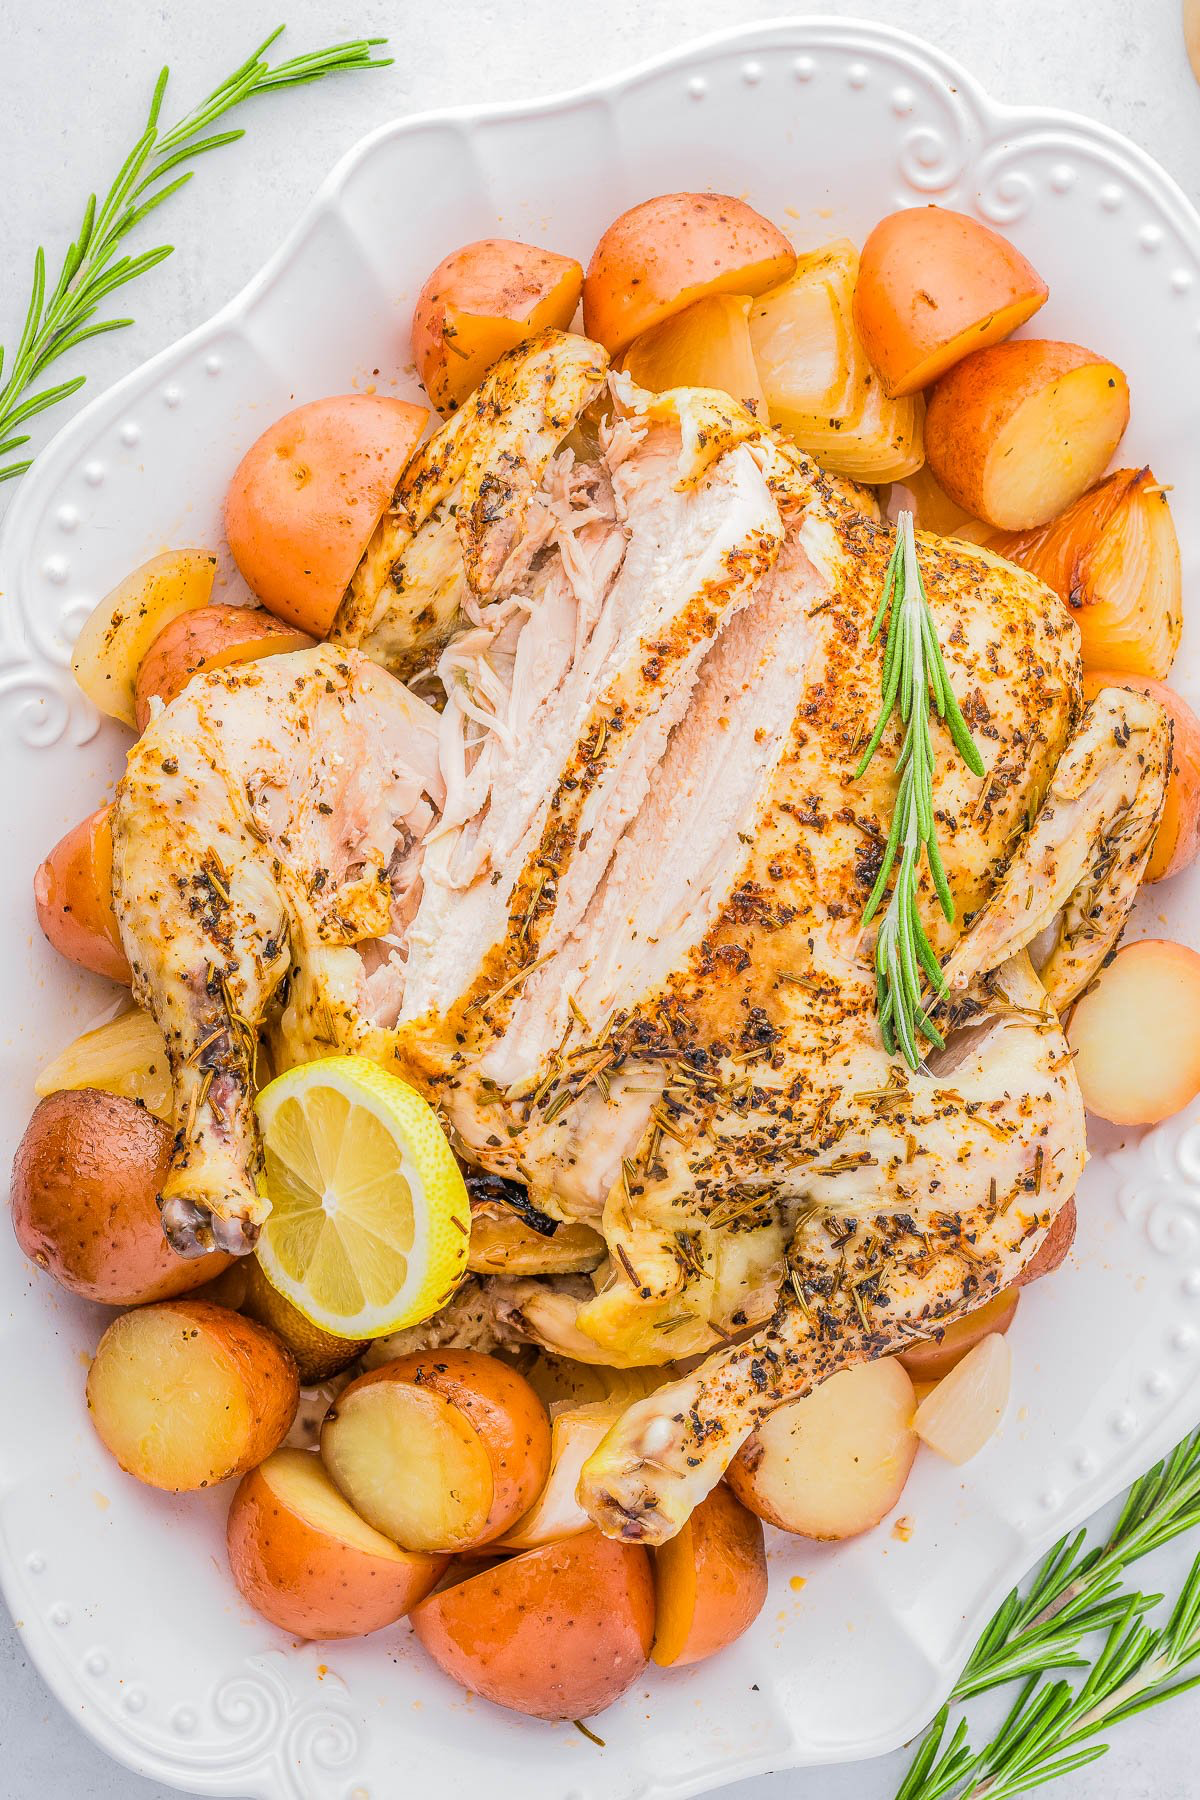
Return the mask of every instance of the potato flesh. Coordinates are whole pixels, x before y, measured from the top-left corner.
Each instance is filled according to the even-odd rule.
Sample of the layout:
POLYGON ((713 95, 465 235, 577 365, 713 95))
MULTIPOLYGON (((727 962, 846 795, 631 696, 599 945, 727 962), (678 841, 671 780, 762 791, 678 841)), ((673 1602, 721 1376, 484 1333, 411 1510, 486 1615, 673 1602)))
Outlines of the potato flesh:
POLYGON ((87 620, 75 644, 71 665, 77 682, 100 711, 131 726, 135 725, 135 683, 141 663, 157 636, 174 618, 209 603, 217 560, 210 552, 189 549, 165 552, 142 565, 101 600, 87 620))
POLYGON ((89 1373, 87 1401, 98 1433, 124 1469, 147 1483, 171 1491, 192 1491, 224 1478, 236 1468, 250 1431, 249 1401, 244 1381, 221 1352, 214 1353, 201 1330, 169 1309, 146 1309, 124 1315, 109 1328, 89 1373))
POLYGON ((715 295, 700 300, 634 339, 621 364, 639 386, 658 393, 679 386, 714 387, 732 396, 765 421, 768 411, 751 343, 748 321, 751 303, 749 296, 715 295))
POLYGON ((1118 1125, 1152 1125, 1178 1112, 1200 1092, 1200 955, 1186 946, 1165 940, 1144 940, 1123 947, 1110 964, 1104 967, 1074 1007, 1067 1033, 1085 1106, 1090 1111, 1118 1125))
POLYGON ((917 1440, 912 1427, 915 1399, 910 1377, 894 1358, 861 1364, 833 1375, 802 1400, 779 1408, 766 1419, 732 1464, 728 1478, 738 1498, 761 1518, 800 1535, 829 1540, 852 1537, 874 1526, 898 1500, 916 1453, 917 1440))
POLYGON ((1094 363, 1066 372, 1026 398, 999 429, 985 464, 983 515, 1004 530, 1035 526, 1059 513, 1103 475, 1120 441, 1128 418, 1128 395, 1123 376, 1109 363, 1094 363))
POLYGON ((173 1087, 163 1035, 149 1014, 136 1008, 79 1037, 41 1070, 34 1083, 39 1098, 66 1089, 97 1088, 142 1102, 155 1116, 170 1121, 173 1115, 173 1087))
POLYGON ((321 1453, 333 1479, 349 1503, 372 1526, 406 1549, 424 1551, 458 1550, 476 1543, 487 1521, 495 1488, 491 1465, 478 1435, 459 1411, 438 1393, 406 1384, 378 1383, 355 1391, 335 1407, 322 1432, 321 1453))
POLYGON ((279 1501, 314 1530, 369 1555, 402 1563, 406 1560, 404 1552, 389 1538, 372 1528, 348 1503, 331 1480, 319 1457, 310 1452, 291 1448, 281 1448, 260 1465, 260 1473, 279 1501))
POLYGON ((1011 1350, 1005 1337, 995 1332, 982 1339, 934 1388, 919 1405, 912 1425, 919 1439, 945 1459, 959 1466, 977 1454, 998 1430, 1006 1410, 1011 1383, 1011 1350))

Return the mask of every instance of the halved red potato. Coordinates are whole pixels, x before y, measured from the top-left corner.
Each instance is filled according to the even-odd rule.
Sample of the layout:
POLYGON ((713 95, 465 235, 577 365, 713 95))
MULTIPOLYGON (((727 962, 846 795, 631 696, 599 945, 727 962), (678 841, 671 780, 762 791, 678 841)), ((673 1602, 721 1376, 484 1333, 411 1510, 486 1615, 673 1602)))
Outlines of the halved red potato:
POLYGON ((1164 807, 1144 878, 1147 883, 1165 879, 1188 867, 1200 853, 1200 718, 1176 691, 1161 681, 1120 670, 1088 670, 1084 676, 1084 695, 1090 700, 1105 687, 1129 688, 1158 700, 1170 714, 1174 728, 1171 767, 1164 807))
POLYGON ((370 1524, 408 1549, 432 1552, 465 1550, 498 1537, 529 1509, 543 1488, 550 1465, 550 1424, 542 1403, 522 1376, 500 1360, 471 1351, 454 1349, 406 1355, 361 1375, 344 1390, 322 1428, 321 1452, 334 1481, 353 1506, 370 1524))
POLYGON ((92 1422, 102 1442, 125 1471, 148 1485, 174 1492, 197 1490, 241 1474, 264 1460, 283 1441, 298 1407, 299 1385, 295 1361, 273 1334, 237 1313, 205 1300, 189 1298, 139 1308, 117 1318, 102 1336, 87 1378, 87 1400, 92 1422))
POLYGON ((616 1543, 593 1530, 561 1542, 530 1550, 432 1594, 413 1611, 412 1622, 418 1639, 442 1669, 469 1690, 498 1705, 547 1720, 583 1718, 602 1711, 636 1681, 647 1665, 655 1624, 654 1584, 648 1552, 640 1546, 616 1543))
POLYGON ((413 357, 425 388, 438 411, 449 414, 462 405, 497 358, 546 328, 568 330, 578 305, 584 277, 579 262, 543 248, 507 239, 489 238, 465 245, 444 258, 423 286, 413 316, 411 335, 413 357))
POLYGON ((1079 628, 1085 669, 1121 671, 1161 680, 1169 671, 1181 639, 1183 611, 1179 546, 1167 494, 1148 468, 1115 470, 1044 527, 1028 532, 987 534, 980 541, 1041 578, 1068 604, 1079 628))
POLYGON ((749 332, 750 297, 721 294, 700 299, 634 339, 620 363, 638 385, 655 393, 681 386, 716 388, 734 397, 765 422, 768 415, 749 332))
POLYGON ((72 1292, 88 1300, 116 1306, 135 1306, 185 1293, 201 1286, 226 1267, 230 1259, 217 1251, 191 1260, 177 1256, 165 1239, 156 1202, 170 1164, 174 1134, 167 1124, 131 1099, 90 1087, 56 1092, 39 1101, 18 1148, 12 1174, 11 1215, 18 1242, 26 1255, 72 1292))
POLYGON ((170 1121, 173 1117, 174 1095, 172 1075, 163 1034, 149 1013, 134 1007, 93 1030, 83 1033, 41 1069, 33 1085, 40 1098, 64 1090, 95 1088, 139 1102, 158 1118, 170 1121))
POLYGON ((726 1484, 721 1482, 699 1505, 676 1536, 654 1550, 656 1622, 652 1659, 659 1666, 680 1666, 701 1660, 726 1647, 747 1630, 761 1610, 767 1595, 767 1571, 762 1522, 738 1501, 726 1484))
POLYGON ((1009 1329, 1018 1307, 1019 1293, 1015 1285, 996 1294, 978 1308, 945 1326, 940 1337, 933 1336, 924 1341, 914 1342, 898 1353, 897 1358, 914 1383, 938 1381, 958 1363, 978 1341, 993 1332, 1003 1333, 1009 1329))
POLYGON ((1077 1228, 1077 1215, 1076 1202, 1072 1196, 1060 1208, 1038 1250, 1017 1276, 1014 1284, 1016 1288, 1027 1286, 1058 1269, 1065 1260, 1073 1245, 1077 1228))
POLYGON ((696 301, 714 294, 757 295, 787 279, 795 267, 795 252, 782 232, 745 202, 734 197, 708 192, 667 194, 647 200, 623 213, 609 226, 594 250, 583 285, 584 330, 614 356, 623 351, 633 339, 696 301))
POLYGON ((1115 364, 1076 344, 1026 339, 975 351, 943 376, 929 396, 925 422, 925 456, 945 493, 968 513, 1004 530, 1022 530, 1043 525, 1079 498, 1105 472, 1129 421, 1129 391, 1125 376, 1115 364))
POLYGON ((1011 1384, 1012 1354, 1006 1338, 997 1332, 983 1337, 919 1403, 912 1426, 919 1440, 951 1463, 961 1465, 978 1453, 1001 1426, 1008 1401, 1011 1384))
POLYGON ((1068 1024, 1068 1038, 1085 1106, 1092 1112, 1119 1125, 1153 1125, 1184 1108, 1200 1091, 1200 954, 1188 946, 1163 939, 1148 939, 1124 945, 1100 971, 1075 1005, 1068 1024))
POLYGON ((102 713, 134 725, 135 685, 140 665, 154 640, 172 620, 209 604, 217 560, 209 551, 186 549, 161 553, 130 574, 94 608, 73 647, 72 670, 79 685, 102 713))
POLYGON ((39 925, 49 941, 63 956, 100 975, 127 984, 133 979, 121 942, 112 900, 113 853, 111 827, 111 807, 103 807, 75 826, 59 841, 36 871, 34 879, 34 899, 39 925))
POLYGON ((854 1366, 830 1377, 804 1399, 776 1409, 741 1448, 730 1467, 727 1478, 737 1498, 761 1518, 785 1530, 819 1539, 841 1539, 856 1535, 876 1525, 899 1499, 916 1454, 917 1440, 912 1428, 915 1400, 911 1378, 894 1356, 854 1366))
POLYGON ((934 205, 897 211, 877 223, 863 246, 854 306, 858 331, 889 396, 903 396, 925 388, 969 353, 1000 342, 1026 321, 1047 300, 1048 286, 1009 241, 972 217, 934 205))
POLYGON ((205 607, 174 619, 155 639, 139 668, 135 690, 135 722, 138 730, 144 730, 150 714, 150 702, 153 697, 167 705, 197 673, 310 647, 314 641, 308 634, 286 625, 265 609, 227 605, 205 607))
POLYGON ((446 1559, 407 1552, 363 1522, 338 1491, 315 1453, 282 1447, 244 1477, 232 1500, 227 1526, 227 1550, 233 1579, 246 1600, 271 1623, 301 1639, 332 1639, 363 1635, 397 1622, 432 1590, 444 1568, 446 1559))
POLYGON ((422 436, 429 415, 427 409, 387 396, 363 393, 328 397, 298 407, 270 426, 246 453, 232 477, 225 505, 225 530, 236 564, 253 592, 275 615, 315 637, 323 637, 331 625, 344 592, 405 467, 422 436))

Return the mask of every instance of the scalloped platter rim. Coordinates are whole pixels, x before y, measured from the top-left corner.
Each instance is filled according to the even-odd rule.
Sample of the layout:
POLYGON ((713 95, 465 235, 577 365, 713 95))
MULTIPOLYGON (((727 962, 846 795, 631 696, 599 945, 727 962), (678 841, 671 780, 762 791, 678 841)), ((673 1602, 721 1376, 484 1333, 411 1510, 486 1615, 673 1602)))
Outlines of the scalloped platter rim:
MULTIPOLYGON (((932 1715, 998 1598, 1052 1540, 1108 1499, 1200 1419, 1200 1112, 1142 1134, 1094 1133, 1076 1254, 1054 1280, 1027 1290, 1014 1333, 1015 1391, 1001 1434, 962 1471, 922 1455, 894 1519, 840 1547, 772 1536, 770 1599, 757 1627, 713 1665, 654 1675, 603 1717, 601 1749, 571 1729, 525 1722, 462 1694, 416 1653, 405 1625, 356 1644, 296 1646, 241 1605, 223 1568, 224 1494, 178 1499, 134 1487, 106 1458, 86 1423, 82 1370, 101 1330, 100 1310, 73 1301, 24 1263, 7 1233, 0 1250, 0 1581, 30 1654, 69 1713, 115 1758, 187 1791, 298 1800, 358 1800, 392 1791, 399 1759, 415 1792, 487 1782, 501 1800, 676 1800, 761 1771, 877 1755, 905 1741, 932 1715)), ((1200 216, 1152 159, 1105 127, 1053 110, 1003 108, 942 53, 886 26, 812 17, 727 32, 589 89, 534 104, 467 109, 409 119, 372 133, 339 164, 281 250, 224 311, 85 407, 39 458, 12 507, 0 545, 0 739, 11 778, 11 847, 0 878, 0 921, 6 928, 3 1141, 14 1148, 32 1100, 31 1071, 111 1001, 111 990, 56 961, 33 927, 29 875, 48 844, 102 797, 122 758, 122 733, 98 721, 69 679, 69 643, 90 606, 128 569, 167 544, 216 541, 223 487, 246 442, 296 400, 371 382, 408 395, 406 313, 426 272, 452 244, 497 230, 584 254, 612 214, 648 193, 703 185, 744 193, 806 245, 843 232, 858 239, 882 212, 933 199, 971 211, 1012 235, 1052 285, 1038 331, 1098 343, 1130 372, 1135 412, 1122 457, 1150 462, 1177 489, 1196 492, 1200 453, 1188 415, 1200 360, 1200 216)), ((1185 874, 1143 899, 1133 930, 1197 939, 1200 878, 1185 874)), ((1190 626, 1172 680, 1200 705, 1200 634, 1190 626)), ((1177 508, 1187 584, 1200 572, 1200 512, 1177 508)))

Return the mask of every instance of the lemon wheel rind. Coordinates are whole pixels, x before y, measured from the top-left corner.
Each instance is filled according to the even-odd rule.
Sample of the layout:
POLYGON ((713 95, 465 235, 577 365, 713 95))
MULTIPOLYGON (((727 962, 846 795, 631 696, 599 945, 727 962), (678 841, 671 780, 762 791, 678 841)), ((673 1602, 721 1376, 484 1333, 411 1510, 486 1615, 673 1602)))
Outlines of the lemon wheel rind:
POLYGON ((340 1056, 299 1065, 273 1080, 257 1097, 256 1108, 264 1145, 269 1143, 279 1109, 292 1098, 303 1102, 317 1087, 333 1089, 355 1108, 369 1112, 398 1143, 412 1199, 413 1239, 407 1251, 408 1273, 403 1285, 386 1306, 366 1306, 354 1314, 330 1312, 315 1304, 308 1287, 285 1270, 272 1242, 269 1216, 255 1249, 266 1279, 314 1326, 336 1337, 363 1339, 384 1336, 422 1322, 443 1305, 466 1270, 469 1247, 469 1203, 461 1173, 433 1109, 414 1088, 363 1057, 340 1056))

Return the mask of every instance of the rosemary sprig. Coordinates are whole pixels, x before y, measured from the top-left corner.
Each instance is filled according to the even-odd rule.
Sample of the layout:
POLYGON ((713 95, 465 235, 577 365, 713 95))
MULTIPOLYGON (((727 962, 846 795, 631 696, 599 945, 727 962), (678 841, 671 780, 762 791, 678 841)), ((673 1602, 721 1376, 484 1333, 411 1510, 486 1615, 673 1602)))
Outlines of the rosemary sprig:
POLYGON ((1193 1566, 1164 1626, 1154 1629, 1143 1617, 1162 1598, 1124 1586, 1121 1575, 1138 1559, 1200 1524, 1200 1432, 1195 1432, 1134 1485, 1105 1544, 1087 1549, 1085 1531, 1060 1541, 1044 1559, 1026 1592, 1012 1591, 987 1628, 942 1711, 932 1723, 895 1800, 1003 1800, 1063 1775, 1101 1756, 1107 1747, 1094 1739, 1127 1718, 1200 1683, 1200 1674, 1182 1674, 1200 1655, 1200 1557, 1193 1566), (962 1718, 943 1749, 951 1705, 1019 1680, 1023 1685, 999 1732, 977 1753, 970 1747, 968 1722, 962 1718), (1078 1687, 1048 1674, 1065 1670, 1087 1670, 1078 1687), (1100 1650, 1089 1656, 1083 1640, 1104 1632, 1100 1650))
POLYGON ((955 749, 972 773, 983 776, 983 762, 950 687, 916 553, 913 514, 904 510, 898 516, 896 541, 869 640, 873 645, 887 621, 880 713, 854 777, 860 780, 875 755, 894 710, 898 709, 905 735, 897 765, 899 785, 882 863, 863 916, 864 927, 874 918, 895 870, 891 896, 877 931, 874 956, 880 1029, 889 1055, 900 1051, 914 1070, 921 1061, 920 1036, 939 1048, 944 1041, 929 1016, 931 1005, 923 1002, 923 975, 938 1001, 946 992, 945 980, 920 918, 918 896, 921 855, 924 850, 937 896, 947 920, 954 919, 954 907, 937 843, 933 799, 934 755, 930 722, 930 703, 949 730, 955 749))
MULTIPOLYGON (((82 374, 47 387, 34 386, 51 363, 93 336, 131 326, 132 318, 96 318, 104 300, 172 255, 173 245, 160 245, 132 254, 117 254, 131 232, 193 177, 184 164, 243 137, 242 128, 210 133, 210 127, 253 95, 307 84, 336 73, 386 67, 392 61, 370 54, 385 38, 365 38, 311 52, 272 67, 264 58, 284 29, 281 25, 199 104, 167 130, 159 126, 169 73, 164 66, 155 83, 146 124, 101 202, 89 196, 78 233, 65 254, 54 286, 48 290, 45 250, 37 248, 32 286, 24 324, 4 380, 5 350, 0 345, 0 460, 30 442, 21 426, 76 393, 87 378, 82 374)), ((29 468, 32 458, 0 462, 0 481, 16 479, 29 468)))

